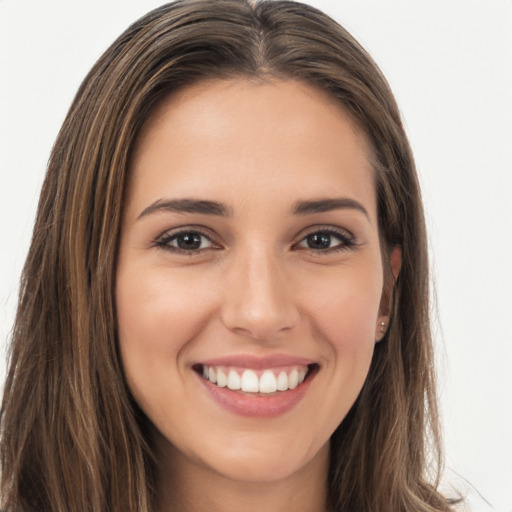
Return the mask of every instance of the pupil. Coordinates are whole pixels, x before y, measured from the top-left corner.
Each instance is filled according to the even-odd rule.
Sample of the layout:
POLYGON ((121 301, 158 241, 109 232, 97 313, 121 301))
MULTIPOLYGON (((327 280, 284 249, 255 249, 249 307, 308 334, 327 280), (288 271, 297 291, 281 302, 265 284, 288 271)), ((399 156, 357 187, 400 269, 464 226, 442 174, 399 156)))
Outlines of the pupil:
POLYGON ((331 235, 323 233, 313 234, 308 236, 307 239, 308 247, 314 249, 329 249, 331 242, 331 235))
POLYGON ((196 249, 200 248, 201 244, 201 236, 195 233, 186 234, 182 235, 177 238, 177 244, 179 248, 188 250, 192 249, 196 249))

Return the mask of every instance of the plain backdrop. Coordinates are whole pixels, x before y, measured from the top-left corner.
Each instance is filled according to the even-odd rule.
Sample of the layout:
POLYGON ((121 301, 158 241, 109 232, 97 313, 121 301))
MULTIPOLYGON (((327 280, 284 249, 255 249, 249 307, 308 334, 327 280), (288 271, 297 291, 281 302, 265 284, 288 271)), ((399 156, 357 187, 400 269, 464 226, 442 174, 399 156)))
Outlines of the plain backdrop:
MULTIPOLYGON (((468 481, 498 512, 512 512, 512 126, 512 0, 409 0, 399 1, 373 0, 313 0, 309 3, 331 14, 367 48, 382 69, 395 92, 415 154, 423 188, 429 232, 438 311, 435 327, 439 374, 439 388, 445 432, 447 480, 468 481)), ((38 196, 51 146, 79 84, 98 56, 131 22, 161 2, 152 0, 95 1, 73 0, 0 0, 0 349, 3 354, 16 307, 17 283, 28 247, 38 196)), ((478 512, 485 502, 476 500, 474 510, 478 512)), ((0 379, 3 383, 4 363, 1 357, 0 379)))

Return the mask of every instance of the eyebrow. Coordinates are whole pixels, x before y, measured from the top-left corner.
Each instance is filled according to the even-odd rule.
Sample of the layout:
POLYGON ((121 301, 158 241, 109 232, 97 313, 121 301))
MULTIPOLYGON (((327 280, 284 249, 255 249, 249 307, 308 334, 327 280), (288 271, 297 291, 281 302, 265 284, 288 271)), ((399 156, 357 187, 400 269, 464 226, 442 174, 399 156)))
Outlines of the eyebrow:
POLYGON ((138 217, 139 219, 153 213, 163 211, 181 213, 193 213, 220 216, 231 216, 231 211, 227 206, 219 202, 207 200, 185 199, 174 199, 168 200, 160 199, 155 202, 143 210, 138 217))
MULTIPOLYGON (((233 215, 231 209, 225 204, 215 201, 184 198, 185 199, 159 199, 143 210, 138 217, 138 219, 157 212, 193 213, 226 217, 233 215)), ((353 209, 361 212, 370 220, 369 214, 362 204, 355 200, 350 198, 322 198, 324 199, 297 201, 291 209, 293 215, 307 215, 326 212, 341 209, 353 209)))
POLYGON ((349 209, 356 210, 362 213, 370 220, 370 217, 367 211, 362 204, 355 200, 350 198, 322 198, 324 199, 300 201, 295 203, 292 209, 292 213, 296 215, 308 215, 318 213, 322 213, 334 210, 345 209, 349 209))

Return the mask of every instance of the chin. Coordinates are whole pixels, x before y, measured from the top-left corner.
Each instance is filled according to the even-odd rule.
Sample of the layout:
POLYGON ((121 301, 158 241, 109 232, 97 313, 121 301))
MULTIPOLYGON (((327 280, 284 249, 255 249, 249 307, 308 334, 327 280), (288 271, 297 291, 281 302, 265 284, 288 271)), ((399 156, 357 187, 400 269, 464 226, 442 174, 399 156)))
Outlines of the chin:
POLYGON ((327 443, 319 448, 310 444, 299 447, 294 443, 281 442, 277 440, 273 442, 268 439, 261 439, 252 444, 240 439, 238 443, 230 441, 229 448, 208 452, 202 460, 202 464, 212 469, 218 474, 234 481, 244 481, 248 483, 265 483, 281 481, 299 474, 307 468, 316 464, 319 468, 327 466, 329 448, 327 443))
POLYGON ((264 483, 275 482, 287 479, 300 470, 302 465, 301 461, 285 459, 276 457, 254 457, 240 456, 231 458, 221 461, 217 461, 217 473, 231 480, 238 481, 243 481, 249 483, 264 483))

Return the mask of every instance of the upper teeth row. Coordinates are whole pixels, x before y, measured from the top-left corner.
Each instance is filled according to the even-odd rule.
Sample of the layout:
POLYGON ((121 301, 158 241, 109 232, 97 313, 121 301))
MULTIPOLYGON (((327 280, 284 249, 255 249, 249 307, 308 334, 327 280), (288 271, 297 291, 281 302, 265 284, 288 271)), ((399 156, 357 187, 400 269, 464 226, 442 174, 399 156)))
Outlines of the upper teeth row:
POLYGON ((255 370, 245 369, 241 375, 234 369, 224 369, 217 367, 213 367, 203 366, 203 377, 213 383, 220 387, 227 387, 232 390, 241 390, 245 392, 262 393, 272 393, 278 391, 283 391, 296 388, 299 384, 303 382, 308 371, 308 367, 295 367, 288 373, 282 369, 276 376, 273 370, 268 369, 263 371, 259 377, 255 370))

